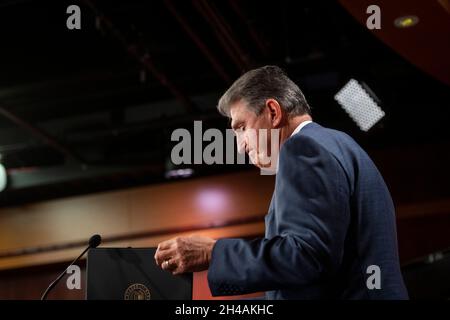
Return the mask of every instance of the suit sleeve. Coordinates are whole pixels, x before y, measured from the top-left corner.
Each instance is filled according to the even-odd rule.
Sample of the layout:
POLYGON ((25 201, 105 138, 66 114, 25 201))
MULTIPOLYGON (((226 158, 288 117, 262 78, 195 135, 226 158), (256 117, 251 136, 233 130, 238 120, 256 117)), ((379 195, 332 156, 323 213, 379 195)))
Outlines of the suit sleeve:
POLYGON ((220 239, 215 244, 208 273, 208 282, 213 295, 233 295, 261 291, 293 289, 333 275, 337 271, 342 259, 344 242, 350 218, 349 200, 349 184, 343 169, 333 155, 310 137, 298 135, 286 141, 280 152, 278 171, 276 181, 274 201, 275 226, 276 236, 269 238, 257 239, 249 241, 240 239, 220 239))

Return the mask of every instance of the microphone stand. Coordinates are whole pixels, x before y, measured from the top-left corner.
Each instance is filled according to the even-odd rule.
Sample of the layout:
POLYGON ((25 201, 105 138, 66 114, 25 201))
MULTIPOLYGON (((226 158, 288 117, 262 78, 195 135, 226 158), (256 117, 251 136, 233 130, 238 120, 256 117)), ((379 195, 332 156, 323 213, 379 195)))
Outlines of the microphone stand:
POLYGON ((50 284, 41 297, 40 301, 41 300, 46 300, 46 298, 48 294, 56 285, 61 279, 65 274, 68 268, 77 262, 91 247, 90 245, 71 263, 51 284, 50 284))

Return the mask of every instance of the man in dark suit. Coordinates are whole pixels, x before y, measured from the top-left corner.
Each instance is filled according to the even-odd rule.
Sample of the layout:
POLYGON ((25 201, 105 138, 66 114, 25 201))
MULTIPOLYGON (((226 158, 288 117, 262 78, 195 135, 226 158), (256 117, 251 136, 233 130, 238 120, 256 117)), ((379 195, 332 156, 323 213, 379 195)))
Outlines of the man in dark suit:
MULTIPOLYGON (((290 80, 282 70, 275 66, 267 66, 247 72, 239 78, 220 99, 218 107, 219 111, 231 118, 239 149, 248 153, 253 163, 260 167, 275 167, 277 172, 275 188, 269 211, 265 218, 266 233, 264 238, 249 241, 241 239, 224 239, 216 240, 201 236, 180 237, 163 242, 159 246, 155 258, 161 267, 175 274, 208 269, 208 282, 213 295, 230 295, 264 291, 268 299, 407 299, 407 294, 400 271, 397 246, 394 206, 391 197, 383 179, 373 162, 354 140, 344 133, 323 127, 313 122, 310 113, 310 108, 298 86, 290 80), (266 150, 257 143, 252 143, 249 132, 261 129, 276 129, 280 147, 276 150, 266 150), (268 156, 274 160, 269 163, 260 160, 268 156)), ((268 134, 266 139, 269 146, 276 135, 268 134)))

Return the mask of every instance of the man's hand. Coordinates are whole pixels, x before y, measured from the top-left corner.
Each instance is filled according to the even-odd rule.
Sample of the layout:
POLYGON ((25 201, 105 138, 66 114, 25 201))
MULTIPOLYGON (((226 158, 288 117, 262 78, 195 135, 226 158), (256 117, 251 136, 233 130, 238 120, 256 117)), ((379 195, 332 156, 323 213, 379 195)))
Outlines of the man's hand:
POLYGON ((208 237, 198 236, 193 235, 188 237, 177 237, 160 243, 155 254, 156 263, 163 269, 171 272, 175 275, 190 272, 202 271, 208 269, 211 258, 212 250, 216 240, 208 237))

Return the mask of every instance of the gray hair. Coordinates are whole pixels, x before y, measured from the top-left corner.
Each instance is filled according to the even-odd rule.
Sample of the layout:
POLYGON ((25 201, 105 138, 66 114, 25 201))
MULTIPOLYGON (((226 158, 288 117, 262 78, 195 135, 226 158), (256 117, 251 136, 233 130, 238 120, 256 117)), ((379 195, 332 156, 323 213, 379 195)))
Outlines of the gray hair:
POLYGON ((218 111, 223 115, 230 117, 230 106, 242 100, 247 103, 247 107, 258 115, 261 113, 265 106, 266 100, 270 98, 276 99, 284 111, 290 116, 310 114, 311 110, 301 90, 286 74, 282 69, 277 66, 269 65, 248 71, 235 81, 219 100, 217 107, 218 111))

